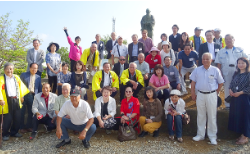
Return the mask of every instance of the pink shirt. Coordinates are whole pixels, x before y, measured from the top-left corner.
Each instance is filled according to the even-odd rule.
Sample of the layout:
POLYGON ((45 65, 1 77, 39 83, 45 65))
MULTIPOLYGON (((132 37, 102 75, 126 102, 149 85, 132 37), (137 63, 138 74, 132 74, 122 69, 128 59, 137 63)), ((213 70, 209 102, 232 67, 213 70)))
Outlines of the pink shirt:
POLYGON ((153 83, 154 86, 159 87, 164 86, 169 83, 168 77, 164 74, 159 81, 159 78, 154 74, 153 73, 152 77, 151 77, 149 82, 153 83))
POLYGON ((69 45, 70 43, 70 47, 69 58, 75 61, 79 61, 81 57, 82 53, 82 47, 78 46, 80 47, 78 49, 77 45, 74 44, 69 36, 67 37, 68 41, 69 45))

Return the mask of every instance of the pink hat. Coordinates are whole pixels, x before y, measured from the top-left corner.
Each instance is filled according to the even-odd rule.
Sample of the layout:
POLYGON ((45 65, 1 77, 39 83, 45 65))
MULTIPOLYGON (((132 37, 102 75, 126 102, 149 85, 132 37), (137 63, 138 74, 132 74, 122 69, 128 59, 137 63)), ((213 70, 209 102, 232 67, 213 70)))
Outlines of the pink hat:
POLYGON ((159 54, 160 54, 160 50, 156 47, 154 45, 154 48, 153 46, 149 52, 150 53, 153 51, 157 51, 158 53, 159 54))

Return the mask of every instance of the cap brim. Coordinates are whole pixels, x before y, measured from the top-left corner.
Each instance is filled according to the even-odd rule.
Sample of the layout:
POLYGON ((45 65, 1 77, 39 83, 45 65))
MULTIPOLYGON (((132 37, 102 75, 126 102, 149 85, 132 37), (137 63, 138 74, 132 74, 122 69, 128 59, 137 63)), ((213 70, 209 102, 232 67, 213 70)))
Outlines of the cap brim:
POLYGON ((69 96, 79 96, 81 94, 72 94, 69 96))

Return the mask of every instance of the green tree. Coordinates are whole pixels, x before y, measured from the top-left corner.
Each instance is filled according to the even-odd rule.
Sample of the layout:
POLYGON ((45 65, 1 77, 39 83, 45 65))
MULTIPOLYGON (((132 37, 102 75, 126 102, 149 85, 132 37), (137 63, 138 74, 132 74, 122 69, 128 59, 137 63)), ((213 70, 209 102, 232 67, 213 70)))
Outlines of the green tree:
POLYGON ((15 68, 14 73, 20 74, 21 73, 26 71, 27 65, 26 59, 27 49, 26 47, 31 44, 33 39, 32 36, 34 32, 34 31, 28 29, 29 23, 30 22, 25 22, 21 19, 17 21, 19 23, 13 28, 12 24, 12 20, 9 19, 10 13, 8 13, 5 15, 0 16, 0 71, 1 74, 3 72, 2 68, 5 62, 11 62, 15 64, 15 68))
POLYGON ((61 55, 61 61, 64 62, 68 63, 70 66, 70 60, 68 56, 69 56, 69 51, 67 47, 62 47, 56 52, 61 55))

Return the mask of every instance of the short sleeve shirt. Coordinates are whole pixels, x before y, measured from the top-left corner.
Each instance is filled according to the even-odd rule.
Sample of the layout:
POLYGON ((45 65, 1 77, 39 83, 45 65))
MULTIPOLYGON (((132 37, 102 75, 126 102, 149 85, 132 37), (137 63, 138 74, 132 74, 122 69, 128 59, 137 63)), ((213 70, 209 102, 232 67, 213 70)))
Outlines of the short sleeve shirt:
POLYGON ((154 83, 152 84, 157 87, 166 86, 164 85, 169 84, 169 82, 168 77, 164 74, 159 81, 159 78, 154 74, 153 73, 152 77, 151 77, 149 82, 154 83))
MULTIPOLYGON (((50 64, 50 65, 53 69, 54 71, 58 71, 60 68, 61 61, 61 57, 60 54, 56 53, 52 54, 53 53, 47 53, 46 56, 46 64, 50 64)), ((47 66, 47 74, 50 76, 57 76, 57 74, 53 73, 47 66)))
POLYGON ((111 55, 115 55, 113 56, 118 58, 121 56, 122 56, 126 57, 128 54, 128 48, 124 45, 122 44, 121 46, 117 44, 117 45, 116 45, 114 46, 112 51, 111 54, 111 55), (117 46, 118 46, 118 49, 117 50, 117 46), (118 54, 118 50, 119 49, 119 52, 118 54), (119 55, 120 52, 120 56, 119 55))
POLYGON ((178 59, 182 60, 182 63, 183 67, 190 68, 194 66, 196 62, 197 59, 198 61, 198 54, 196 52, 192 51, 191 51, 189 55, 186 55, 184 51, 180 51, 182 52, 179 52, 178 57, 178 59))

